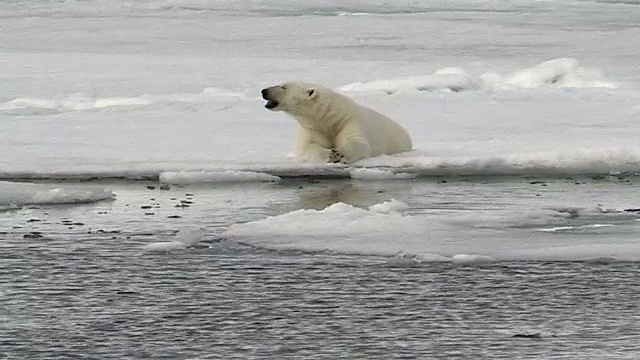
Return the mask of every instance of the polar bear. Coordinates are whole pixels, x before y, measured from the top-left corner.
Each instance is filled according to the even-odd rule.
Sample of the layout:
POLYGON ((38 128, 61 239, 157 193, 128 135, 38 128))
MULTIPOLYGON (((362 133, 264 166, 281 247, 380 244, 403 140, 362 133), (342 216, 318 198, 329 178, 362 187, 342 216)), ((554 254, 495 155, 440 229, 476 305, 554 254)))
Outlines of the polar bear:
POLYGON ((394 154, 412 149, 412 141, 407 131, 399 124, 379 113, 356 103, 348 97, 326 87, 314 84, 297 81, 262 89, 262 97, 267 101, 265 108, 274 111, 283 111, 294 117, 301 127, 297 140, 296 156, 302 161, 311 161, 352 163, 358 160, 385 154, 394 154))

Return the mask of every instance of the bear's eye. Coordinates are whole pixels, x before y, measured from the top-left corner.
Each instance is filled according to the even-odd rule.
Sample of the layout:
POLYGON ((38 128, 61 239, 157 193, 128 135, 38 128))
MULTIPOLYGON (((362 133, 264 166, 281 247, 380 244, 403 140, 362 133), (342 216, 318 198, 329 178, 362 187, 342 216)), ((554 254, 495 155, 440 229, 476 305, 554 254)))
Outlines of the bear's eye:
POLYGON ((307 91, 309 97, 313 96, 315 92, 315 89, 312 89, 307 91))
POLYGON ((284 91, 285 89, 286 91, 287 87, 286 85, 282 85, 281 87, 284 91))

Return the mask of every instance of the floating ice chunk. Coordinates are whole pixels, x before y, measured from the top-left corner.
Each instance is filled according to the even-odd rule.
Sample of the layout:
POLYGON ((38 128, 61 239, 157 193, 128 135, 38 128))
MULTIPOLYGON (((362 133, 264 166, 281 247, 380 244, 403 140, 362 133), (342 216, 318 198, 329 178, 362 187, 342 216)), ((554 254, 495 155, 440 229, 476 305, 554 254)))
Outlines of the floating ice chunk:
POLYGON ((451 262, 452 258, 445 256, 432 253, 422 253, 418 255, 416 255, 416 258, 421 262, 451 262))
POLYGON ((349 173, 351 178, 361 180, 403 180, 415 178, 416 176, 415 174, 407 173, 396 173, 389 170, 369 168, 352 168, 349 173))
POLYGON ((424 263, 439 262, 450 262, 453 260, 445 256, 435 254, 427 253, 416 255, 408 254, 401 252, 389 258, 385 261, 385 265, 391 267, 412 267, 419 266, 424 263))
POLYGON ((373 205, 369 207, 370 211, 379 213, 384 214, 397 213, 401 213, 411 208, 406 204, 402 202, 395 199, 391 199, 391 200, 378 204, 373 205))
POLYGON ((166 242, 157 242, 148 244, 143 247, 143 250, 149 252, 168 252, 170 251, 186 249, 188 245, 179 241, 168 241, 166 242))
MULTIPOLYGON (((382 213, 337 202, 323 210, 299 210, 281 215, 247 223, 231 225, 221 237, 246 245, 275 250, 289 250, 315 252, 324 251, 348 254, 387 256, 399 258, 389 260, 391 266, 411 266, 418 262, 450 261, 456 264, 473 264, 500 261, 529 261, 586 260, 600 257, 613 258, 622 261, 640 259, 640 248, 633 237, 613 241, 608 237, 564 237, 562 243, 558 243, 557 238, 549 233, 535 233, 536 229, 548 227, 553 224, 560 224, 566 220, 580 221, 584 218, 555 219, 549 218, 540 226, 523 226, 519 221, 507 220, 495 227, 481 228, 475 227, 465 230, 464 224, 467 220, 458 218, 459 222, 453 219, 444 225, 440 216, 430 214, 422 215, 404 215, 396 212, 382 213), (531 234, 536 241, 526 240, 531 234), (508 223, 521 225, 515 226, 503 225, 508 223)), ((597 233, 607 228, 603 221, 583 226, 580 231, 597 233)), ((625 214, 602 214, 593 212, 597 217, 630 216, 625 214)), ((477 221, 483 221, 505 216, 493 214, 477 221)), ((631 217, 623 223, 629 225, 635 220, 631 217)), ((465 218, 477 218, 478 214, 468 214, 465 218)))
POLYGON ((411 267, 418 266, 422 263, 419 258, 414 255, 410 255, 402 253, 399 253, 394 256, 389 258, 385 261, 385 265, 389 267, 411 267))
POLYGON ((456 264, 482 263, 487 263, 494 262, 497 260, 489 256, 482 255, 464 254, 458 254, 454 255, 452 261, 456 264))
POLYGON ((18 207, 31 204, 61 204, 84 203, 97 201, 114 198, 115 194, 109 189, 91 186, 79 185, 67 185, 63 186, 57 185, 10 182, 0 181, 0 209, 18 207))
POLYGON ((151 243, 143 246, 143 250, 149 252, 167 252, 177 250, 181 250, 196 246, 196 245, 202 241, 203 237, 202 231, 197 229, 186 229, 182 230, 176 234, 175 239, 171 241, 157 242, 151 243))
MULTIPOLYGON (((343 203, 336 203, 322 210, 299 210, 277 216, 242 224, 234 224, 223 234, 225 238, 249 245, 279 250, 324 251, 337 251, 347 254, 358 254, 391 256, 401 250, 402 245, 395 240, 399 235, 403 238, 418 239, 426 238, 429 231, 428 225, 419 220, 393 212, 386 214, 356 207, 343 203)), ((390 208, 401 208, 398 204, 394 205, 385 205, 390 208)), ((426 242, 419 240, 423 247, 426 242)))
POLYGON ((159 175, 160 182, 170 184, 183 184, 206 183, 244 182, 278 182, 281 178, 269 174, 257 172, 225 170, 223 171, 196 171, 164 172, 159 175))
POLYGON ((178 241, 189 246, 194 246, 201 242, 203 238, 203 230, 199 229, 181 229, 175 236, 175 241, 178 241))

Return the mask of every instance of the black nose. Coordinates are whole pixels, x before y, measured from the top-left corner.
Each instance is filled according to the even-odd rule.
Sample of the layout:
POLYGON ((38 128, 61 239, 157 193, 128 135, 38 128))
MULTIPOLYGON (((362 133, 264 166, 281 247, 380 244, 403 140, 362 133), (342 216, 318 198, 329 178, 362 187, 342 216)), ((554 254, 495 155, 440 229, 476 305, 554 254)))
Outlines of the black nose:
POLYGON ((266 89, 262 89, 261 92, 261 93, 263 97, 267 95, 268 89, 264 88, 266 89))

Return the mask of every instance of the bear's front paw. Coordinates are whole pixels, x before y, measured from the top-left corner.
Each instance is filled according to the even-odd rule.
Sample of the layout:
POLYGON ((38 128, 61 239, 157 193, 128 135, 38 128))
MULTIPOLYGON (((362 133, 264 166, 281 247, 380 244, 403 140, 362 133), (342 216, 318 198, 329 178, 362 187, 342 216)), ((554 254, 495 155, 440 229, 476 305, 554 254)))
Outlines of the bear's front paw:
POLYGON ((334 163, 345 163, 345 155, 335 149, 331 149, 330 155, 329 158, 329 162, 334 163))

